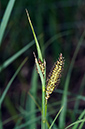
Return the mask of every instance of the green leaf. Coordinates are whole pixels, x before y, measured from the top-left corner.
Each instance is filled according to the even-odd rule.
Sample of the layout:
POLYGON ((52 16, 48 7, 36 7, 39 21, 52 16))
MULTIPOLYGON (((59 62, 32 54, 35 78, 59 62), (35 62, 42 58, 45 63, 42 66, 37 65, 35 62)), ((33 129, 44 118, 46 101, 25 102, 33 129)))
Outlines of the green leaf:
POLYGON ((61 108, 57 114, 50 127, 48 128, 51 129, 54 123, 58 117, 61 112, 63 108, 62 106, 61 108))
POLYGON ((15 1, 16 0, 10 0, 5 11, 2 21, 0 27, 0 44, 1 46, 3 36, 6 28, 7 26, 7 24, 11 14, 15 1))
POLYGON ((67 129, 72 126, 76 124, 78 124, 82 122, 85 122, 85 119, 80 119, 82 120, 79 120, 71 124, 64 129, 67 129))
POLYGON ((12 83, 17 75, 21 69, 23 65, 24 65, 27 60, 27 58, 25 58, 25 59, 21 64, 11 79, 5 89, 1 97, 0 98, 0 106, 1 106, 4 99, 12 83))
POLYGON ((38 54, 39 59, 43 62, 42 54, 40 48, 36 35, 32 24, 31 20, 29 16, 29 14, 26 8, 26 12, 27 14, 28 20, 30 24, 32 31, 35 41, 38 54))
POLYGON ((4 69, 16 59, 27 50, 34 44, 34 41, 31 42, 25 46, 25 47, 20 50, 15 54, 4 62, 0 67, 0 72, 4 69))
POLYGON ((65 85, 64 90, 63 97, 62 98, 62 102, 63 110, 60 115, 59 122, 59 127, 60 129, 64 128, 65 124, 66 115, 67 105, 67 95, 70 81, 71 77, 71 75, 74 63, 77 55, 80 47, 83 41, 85 35, 85 31, 84 31, 80 39, 75 51, 70 65, 66 79, 65 83, 64 87, 65 85))

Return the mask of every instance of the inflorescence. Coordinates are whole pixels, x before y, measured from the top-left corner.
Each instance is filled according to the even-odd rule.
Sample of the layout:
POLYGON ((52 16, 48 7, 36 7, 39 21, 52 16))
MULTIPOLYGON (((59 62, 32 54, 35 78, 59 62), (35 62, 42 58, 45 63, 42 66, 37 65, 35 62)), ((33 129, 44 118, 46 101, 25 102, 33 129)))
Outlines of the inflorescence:
MULTIPOLYGON (((64 62, 64 56, 63 58, 62 53, 60 53, 59 60, 57 60, 57 61, 53 66, 52 70, 50 72, 46 81, 46 95, 45 99, 48 100, 50 96, 50 94, 54 91, 55 87, 57 87, 59 84, 61 76, 62 70, 63 72, 64 62)), ((39 65, 43 75, 44 78, 45 74, 44 76, 45 73, 46 64, 45 59, 43 63, 40 59, 38 61, 35 54, 36 53, 33 53, 35 58, 35 64, 37 62, 39 65)), ((38 69, 36 64, 36 69, 39 74, 38 69)))
POLYGON ((46 89, 46 97, 45 97, 47 101, 48 99, 49 98, 51 93, 53 92, 55 87, 58 86, 59 82, 60 82, 61 74, 63 69, 64 63, 64 56, 63 58, 62 53, 60 53, 59 59, 54 65, 48 76, 47 80, 46 89))

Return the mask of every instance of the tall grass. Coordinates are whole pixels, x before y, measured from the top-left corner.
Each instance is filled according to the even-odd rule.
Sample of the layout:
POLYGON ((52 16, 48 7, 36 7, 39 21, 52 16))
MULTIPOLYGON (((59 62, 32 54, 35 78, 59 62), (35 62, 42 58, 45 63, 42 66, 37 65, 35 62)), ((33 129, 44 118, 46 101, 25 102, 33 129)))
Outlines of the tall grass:
MULTIPOLYGON (((64 106, 64 108, 60 116, 60 119, 59 128, 63 128, 65 125, 64 126, 65 122, 65 115, 66 109, 67 99, 67 95, 69 83, 71 75, 72 70, 76 56, 77 56, 80 46, 83 40, 85 35, 85 30, 81 37, 78 44, 73 57, 72 60, 71 65, 70 65, 66 81, 65 86, 64 94, 62 100, 62 106, 64 106)), ((40 69, 38 62, 36 62, 37 67, 38 69, 42 84, 42 127, 41 125, 42 129, 45 129, 46 127, 45 123, 46 125, 46 115, 44 115, 48 113, 46 113, 47 111, 47 102, 45 102, 45 88, 46 90, 45 86, 46 82, 45 83, 46 79, 44 80, 42 72, 40 69)), ((42 57, 38 41, 37 40, 33 27, 28 13, 27 10, 26 11, 30 25, 34 36, 37 49, 38 53, 38 57, 40 57, 40 60, 43 61, 42 58, 42 57)), ((52 124, 49 128, 50 129, 53 125, 54 121, 58 118, 55 118, 52 124)), ((83 121, 84 123, 84 120, 85 119, 78 121, 81 122, 83 121)), ((74 124, 71 124, 71 126, 75 124, 76 123, 77 123, 79 122, 75 122, 74 124)), ((69 125, 67 128, 70 127, 69 125)), ((45 75, 46 77, 46 72, 45 75)))
MULTIPOLYGON (((45 77, 46 77, 46 73, 44 73, 45 74, 45 77, 44 78, 41 70, 39 65, 38 62, 36 62, 36 64, 39 72, 40 78, 41 78, 41 83, 42 83, 42 111, 41 112, 42 112, 42 122, 41 122, 41 127, 42 129, 45 129, 46 126, 46 113, 45 113, 46 111, 45 110, 46 110, 46 107, 47 106, 45 101, 45 85, 46 83, 45 82, 46 81, 46 78, 45 77)), ((35 43, 36 43, 36 48, 37 48, 38 56, 41 61, 41 62, 45 62, 43 60, 39 44, 30 19, 28 12, 26 9, 27 16, 33 33, 33 35, 35 40, 35 43)), ((47 71, 45 70, 44 72, 47 71)), ((37 61, 37 60, 36 60, 37 61)))
POLYGON ((67 94, 70 81, 71 77, 71 75, 74 63, 77 55, 80 47, 84 39, 85 33, 85 31, 84 31, 81 37, 77 46, 73 57, 68 71, 67 77, 65 83, 64 87, 65 85, 64 89, 65 87, 62 99, 62 104, 64 107, 64 108, 60 116, 60 118, 59 127, 62 128, 65 126, 65 119, 66 115, 67 103, 67 94), (62 124, 61 125, 61 123, 62 123, 62 124))
POLYGON ((4 100, 4 98, 5 98, 8 91, 12 83, 17 75, 21 69, 23 65, 24 65, 27 60, 27 57, 21 64, 17 70, 16 71, 12 78, 10 80, 8 84, 5 89, 0 98, 0 128, 3 129, 3 128, 1 117, 1 113, 2 115, 1 110, 2 104, 4 100))
MULTIPOLYGON (((29 15, 27 11, 27 15, 31 28, 34 38, 34 40, 30 42, 31 37, 31 33, 26 19, 25 8, 22 7, 27 7, 26 1, 21 0, 20 4, 24 6, 19 8, 19 1, 10 0, 7 6, 0 25, 0 46, 1 44, 0 52, 2 52, 0 56, 3 55, 3 57, 0 62, 0 72, 3 84, 5 84, 5 88, 0 87, 0 93, 2 93, 0 97, 0 129, 5 128, 6 124, 13 122, 13 129, 31 129, 36 128, 49 129, 53 128, 54 129, 69 129, 67 128, 77 129, 77 128, 81 129, 84 127, 85 119, 85 112, 83 109, 84 105, 80 111, 79 105, 81 101, 85 101, 85 97, 82 94, 84 90, 85 75, 84 75, 78 92, 74 94, 68 91, 72 83, 71 83, 73 78, 72 73, 74 69, 74 65, 77 57, 79 53, 81 46, 83 47, 85 32, 83 32, 82 36, 78 38, 78 43, 75 48, 73 56, 70 63, 69 57, 70 59, 71 47, 72 43, 71 42, 72 34, 74 30, 72 28, 76 28, 74 21, 73 22, 74 13, 77 9, 77 3, 66 1, 62 2, 58 1, 54 1, 52 5, 50 0, 46 3, 39 4, 41 3, 36 2, 36 6, 32 1, 27 1, 32 22, 31 21, 29 15), (45 99, 46 95, 46 76, 47 78, 46 72, 53 62, 50 58, 51 54, 55 60, 58 58, 60 51, 64 54, 65 58, 65 62, 64 73, 62 76, 61 85, 50 97, 48 101, 45 99), (17 76, 19 72, 25 63, 27 59, 21 61, 24 53, 24 57, 28 56, 28 65, 34 61, 33 54, 34 50, 38 56, 36 63, 37 69, 40 77, 41 83, 39 81, 35 66, 33 68, 31 65, 32 71, 32 76, 31 74, 26 78, 19 76, 19 80, 23 86, 22 91, 18 96, 16 92, 15 98, 16 102, 12 101, 8 93, 9 90, 13 82, 17 76), (45 58, 47 63, 47 67, 44 72, 45 76, 44 79, 39 63, 39 58, 43 63, 45 58), (11 66, 12 66, 13 71, 15 71, 9 82, 6 78, 3 79, 3 75, 8 73, 7 69, 11 71, 11 66), (3 121, 4 116, 3 115, 3 105, 8 110, 11 117, 3 121), (67 105, 69 103, 74 102, 74 106, 71 110, 67 105), (9 40, 9 36, 5 41, 5 34, 11 35, 9 40), (41 35, 37 37, 36 34, 40 34, 42 31, 43 35, 43 39, 41 35), (13 33, 10 33, 6 30, 7 26, 11 31, 13 33), (24 89, 26 83, 28 89, 29 87, 29 91, 24 89), (69 124, 67 127, 67 118, 69 118, 69 124), (27 23, 28 29, 26 26, 23 30, 23 25, 25 26, 27 23), (35 10, 32 14, 32 6, 35 10), (10 16, 13 18, 14 22, 11 21, 10 16), (13 14, 17 14, 19 17, 15 18, 16 16, 13 14), (32 21, 35 24, 33 29, 32 21), (9 44, 7 48, 4 44, 9 44), (72 96, 73 97, 68 99, 68 96, 72 96), (17 66, 17 62, 19 66, 16 71, 17 66), (77 120, 76 118, 77 114, 79 116, 77 120), (21 14, 22 14, 22 19, 20 18, 21 14), (50 54, 47 56, 46 56, 48 52, 50 54), (14 11, 12 15, 12 9, 14 11), (70 28, 72 30, 66 30, 70 28), (9 55, 10 51, 12 55, 9 55), (22 62, 20 66, 19 64, 20 62, 22 62), (62 23, 64 20, 65 24, 62 23), (5 54, 6 57, 4 57, 4 52, 5 54), (15 1, 16 5, 14 7, 15 1), (61 21, 61 16, 63 20, 61 21), (22 32, 21 35, 20 28, 22 32), (63 31, 61 33, 61 30, 65 30, 63 31), (13 26, 13 29, 10 28, 13 26), (31 80, 31 83, 28 82, 31 80), (27 41, 27 45, 25 44, 27 41), (36 49, 34 48, 36 45, 36 49), (13 50, 13 54, 11 51, 13 50), (37 10, 36 8, 37 5, 37 10), (17 32, 16 30, 17 27, 17 32), (34 30, 35 27, 35 32, 34 30), (19 36, 18 34, 19 31, 19 36), (31 51, 32 48, 32 53, 31 51), (19 99, 20 96, 20 101, 19 99)), ((29 66, 25 65, 27 66, 22 69, 27 68, 30 72, 29 66)), ((81 1, 78 6, 82 5, 81 1)), ((21 89, 19 89, 19 87, 17 91, 21 89)))
POLYGON ((1 45, 4 34, 5 30, 7 26, 7 24, 11 14, 15 1, 16 0, 10 0, 8 3, 7 7, 4 14, 0 27, 0 45, 1 45))

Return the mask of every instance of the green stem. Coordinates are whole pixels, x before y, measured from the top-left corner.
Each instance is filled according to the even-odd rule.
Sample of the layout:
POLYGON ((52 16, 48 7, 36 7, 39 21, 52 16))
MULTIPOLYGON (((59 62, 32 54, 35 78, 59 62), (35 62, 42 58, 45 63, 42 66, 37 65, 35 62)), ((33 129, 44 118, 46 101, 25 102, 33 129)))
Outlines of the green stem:
POLYGON ((47 114, 47 100, 46 98, 45 105, 45 118, 47 114))
POLYGON ((46 115, 45 110, 45 86, 43 84, 42 89, 42 118, 41 129, 45 129, 46 123, 46 118, 45 113, 46 115))
POLYGON ((47 109, 47 105, 45 97, 45 86, 46 82, 45 84, 46 80, 46 68, 45 71, 45 75, 44 73, 45 77, 43 78, 42 89, 42 116, 41 129, 45 129, 46 127, 46 119, 47 109))

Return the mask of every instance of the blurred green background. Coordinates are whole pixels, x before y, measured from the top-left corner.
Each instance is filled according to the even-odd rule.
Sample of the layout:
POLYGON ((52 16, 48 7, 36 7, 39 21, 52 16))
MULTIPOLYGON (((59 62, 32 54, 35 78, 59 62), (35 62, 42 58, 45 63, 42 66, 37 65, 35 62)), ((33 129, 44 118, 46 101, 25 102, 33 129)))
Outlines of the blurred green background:
MULTIPOLYGON (((7 24, 2 40, 0 48, 0 69, 1 69, 0 76, 0 94, 2 95, 8 83, 21 63, 25 57, 28 57, 28 61, 25 64, 22 69, 13 82, 10 87, 6 95, 1 108, 2 120, 4 129, 20 129, 18 128, 27 129, 40 128, 40 117, 39 104, 41 108, 41 84, 36 71, 34 67, 34 59, 33 52, 37 53, 36 48, 34 44, 27 50, 13 61, 6 67, 1 68, 3 66, 4 62, 18 52, 33 40, 33 36, 26 14, 25 9, 27 9, 30 15, 31 20, 35 31, 41 47, 43 53, 43 57, 46 59, 47 67, 47 76, 54 63, 58 58, 60 53, 62 53, 64 57, 65 61, 64 71, 63 72, 61 81, 58 87, 54 92, 49 99, 48 104, 48 118, 50 123, 51 123, 60 107, 63 100, 63 95, 67 94, 67 109, 65 113, 66 114, 63 119, 65 123, 60 127, 61 120, 59 119, 56 121, 54 129, 63 129, 64 127, 77 120, 80 115, 85 108, 85 75, 84 77, 85 69, 85 45, 84 36, 82 39, 81 37, 85 29, 85 0, 41 0, 15 0, 15 2, 13 5, 12 11, 7 24), (65 89, 65 83, 67 79, 67 74, 69 77, 70 72, 70 77, 67 92, 64 94, 65 89), (77 53, 78 54, 74 54, 77 47, 79 42, 81 42, 77 53), (69 70, 72 58, 74 62, 72 65, 71 72, 69 70), (73 58, 74 55, 76 56, 73 58)), ((0 22, 1 24, 6 9, 10 0, 0 0, 0 22)), ((85 126, 81 127, 85 129, 85 126)))

